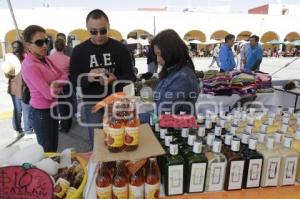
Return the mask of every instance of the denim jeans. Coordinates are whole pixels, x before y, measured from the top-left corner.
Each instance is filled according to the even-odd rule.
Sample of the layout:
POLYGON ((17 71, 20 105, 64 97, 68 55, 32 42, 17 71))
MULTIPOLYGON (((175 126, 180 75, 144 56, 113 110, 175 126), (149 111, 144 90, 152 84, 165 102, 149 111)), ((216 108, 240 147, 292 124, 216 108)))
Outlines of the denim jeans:
POLYGON ((104 109, 102 109, 95 113, 92 113, 92 107, 96 104, 86 104, 84 105, 85 121, 88 126, 88 128, 87 126, 89 136, 90 148, 92 151, 94 144, 94 130, 97 128, 102 128, 102 121, 104 113, 104 109))
MULTIPOLYGON (((50 109, 36 109, 32 107, 31 106, 30 116, 30 120, 31 118, 33 128, 36 134, 38 143, 42 146, 45 152, 55 152, 57 151, 58 143, 58 120, 54 119, 51 115, 50 109)), ((53 111, 56 116, 57 113, 56 108, 55 107, 53 111)))
MULTIPOLYGON (((70 97, 64 97, 60 96, 59 100, 58 98, 59 103, 61 103, 63 104, 59 104, 58 108, 59 110, 59 114, 62 119, 60 119, 60 125, 61 131, 67 132, 71 129, 72 125, 72 121, 73 113, 74 113, 72 101, 73 97, 73 93, 70 97), (69 116, 71 117, 68 117, 69 116)), ((69 85, 67 85, 63 87, 63 90, 61 94, 59 95, 68 95, 70 92, 69 85)))
POLYGON ((11 95, 12 100, 13 104, 13 113, 12 124, 15 131, 29 133, 33 133, 32 127, 31 126, 31 122, 29 118, 30 110, 30 105, 23 103, 21 99, 17 98, 15 95, 11 95), (23 117, 23 125, 24 129, 22 129, 22 115, 23 117))

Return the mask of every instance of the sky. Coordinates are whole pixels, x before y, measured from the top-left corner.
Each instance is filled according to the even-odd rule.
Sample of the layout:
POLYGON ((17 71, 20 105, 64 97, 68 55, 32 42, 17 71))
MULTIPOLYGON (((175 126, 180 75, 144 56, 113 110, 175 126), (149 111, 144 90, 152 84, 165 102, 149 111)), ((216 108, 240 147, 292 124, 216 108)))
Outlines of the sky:
MULTIPOLYGON (((300 5, 300 0, 125 0, 84 0, 86 1, 78 0, 10 0, 14 8, 25 8, 42 7, 48 5, 51 7, 58 7, 81 8, 85 8, 90 9, 99 8, 105 10, 121 11, 136 10, 141 7, 160 8, 167 6, 169 11, 181 11, 186 8, 195 8, 199 11, 206 11, 210 9, 214 9, 219 6, 220 8, 228 9, 229 12, 236 13, 247 13, 248 8, 251 8, 269 3, 295 4, 300 5)), ((0 0, 0 8, 7 8, 7 0, 0 0)))

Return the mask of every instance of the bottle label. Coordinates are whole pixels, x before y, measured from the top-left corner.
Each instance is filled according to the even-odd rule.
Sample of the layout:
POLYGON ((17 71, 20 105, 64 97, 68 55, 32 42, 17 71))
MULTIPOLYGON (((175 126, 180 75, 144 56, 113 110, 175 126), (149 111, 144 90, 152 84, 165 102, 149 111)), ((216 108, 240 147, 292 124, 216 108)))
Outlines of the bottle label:
POLYGON ((181 133, 181 137, 185 137, 184 138, 188 137, 189 129, 187 128, 182 128, 181 133))
POLYGON ((63 198, 67 191, 70 186, 70 182, 69 182, 66 180, 62 178, 59 178, 56 183, 55 186, 54 191, 54 195, 58 197, 59 198, 63 198))
POLYGON ((139 144, 139 127, 126 127, 125 130, 125 144, 130 146, 134 146, 139 144))
POLYGON ((215 135, 217 136, 221 136, 221 130, 222 132, 221 126, 216 126, 215 129, 215 135))
POLYGON ((145 183, 145 199, 158 199, 160 194, 160 182, 156 183, 158 184, 153 184, 155 185, 145 183))
POLYGON ((237 128, 232 126, 230 130, 230 132, 232 135, 236 135, 236 130, 237 128))
POLYGON ((112 185, 110 185, 106 187, 98 187, 97 185, 96 190, 97 198, 106 199, 111 199, 112 195, 112 185))
POLYGON ((230 171, 230 175, 229 179, 228 188, 230 190, 237 189, 241 189, 243 176, 244 165, 245 161, 233 161, 231 162, 230 171))
POLYGON ((169 166, 168 169, 168 187, 169 195, 174 195, 183 194, 183 165, 178 165, 174 166, 169 166))
POLYGON ((246 129, 246 132, 250 134, 252 134, 253 126, 252 125, 248 125, 246 129))
POLYGON ((143 199, 144 197, 144 184, 140 186, 137 186, 129 185, 129 199, 143 199))
POLYGON ((108 146, 115 147, 122 147, 124 143, 124 128, 109 128, 109 131, 107 141, 108 146))
POLYGON ((279 157, 275 158, 271 158, 267 160, 267 171, 266 175, 265 186, 277 186, 278 184, 278 180, 280 168, 280 162, 281 158, 279 157))
POLYGON ((226 120, 222 119, 220 121, 220 126, 223 128, 225 128, 226 120))
POLYGON ((122 199, 127 199, 128 197, 128 186, 126 185, 127 186, 119 187, 113 186, 112 191, 113 189, 113 194, 115 197, 113 198, 122 199))
POLYGON ((298 157, 287 157, 284 165, 284 169, 282 185, 290 185, 295 184, 296 171, 297 169, 298 157))
POLYGON ((160 128, 159 123, 155 123, 155 131, 158 132, 160 131, 160 128))
POLYGON ((223 188, 225 173, 226 162, 221 162, 223 163, 212 163, 211 166, 210 172, 209 174, 208 191, 219 191, 223 189, 223 188))
POLYGON ((255 187, 259 187, 260 183, 261 172, 262 168, 262 164, 263 160, 261 159, 253 159, 249 161, 249 165, 247 179, 246 187, 248 188, 255 187))
POLYGON ((195 192, 203 192, 204 190, 204 188, 206 169, 207 164, 205 163, 194 163, 192 164, 191 173, 189 187, 189 191, 190 193, 195 192))

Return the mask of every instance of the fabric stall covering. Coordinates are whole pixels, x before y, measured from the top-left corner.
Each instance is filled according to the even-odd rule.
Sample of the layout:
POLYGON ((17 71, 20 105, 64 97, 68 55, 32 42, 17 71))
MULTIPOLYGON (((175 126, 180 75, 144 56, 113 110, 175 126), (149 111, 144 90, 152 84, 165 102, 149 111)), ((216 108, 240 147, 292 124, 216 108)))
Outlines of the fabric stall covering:
POLYGON ((256 94, 256 87, 255 80, 256 82, 255 74, 251 71, 243 69, 242 70, 238 70, 234 71, 231 72, 232 77, 231 86, 232 89, 232 93, 237 94, 241 96, 252 96, 256 94))
POLYGON ((256 81, 257 93, 273 93, 274 91, 273 87, 272 86, 272 78, 270 74, 261 72, 257 72, 255 73, 256 81))

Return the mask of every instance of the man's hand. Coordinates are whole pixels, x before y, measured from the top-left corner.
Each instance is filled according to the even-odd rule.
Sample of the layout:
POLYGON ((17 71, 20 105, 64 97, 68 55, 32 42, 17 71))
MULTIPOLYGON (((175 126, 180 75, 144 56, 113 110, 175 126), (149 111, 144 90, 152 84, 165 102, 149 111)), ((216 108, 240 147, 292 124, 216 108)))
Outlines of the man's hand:
POLYGON ((97 69, 92 69, 88 74, 88 81, 91 82, 99 82, 99 78, 103 73, 101 69, 99 68, 95 68, 97 69))
POLYGON ((113 73, 107 72, 106 73, 100 76, 100 83, 101 85, 105 85, 112 84, 116 79, 117 81, 117 78, 113 73))

